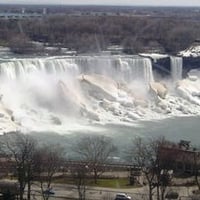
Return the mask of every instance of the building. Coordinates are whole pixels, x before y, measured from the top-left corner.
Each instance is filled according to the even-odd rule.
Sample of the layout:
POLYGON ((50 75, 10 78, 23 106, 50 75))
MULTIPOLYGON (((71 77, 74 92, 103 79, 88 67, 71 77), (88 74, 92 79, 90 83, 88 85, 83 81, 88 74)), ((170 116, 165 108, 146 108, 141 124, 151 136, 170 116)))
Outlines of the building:
POLYGON ((42 18, 43 16, 43 14, 35 13, 0 13, 0 19, 11 20, 16 20, 27 19, 42 18))
POLYGON ((0 200, 2 199, 2 200, 6 199, 13 200, 18 200, 19 198, 19 185, 17 181, 3 180, 1 180, 0 183, 0 200))
POLYGON ((162 144, 159 148, 158 155, 159 164, 160 164, 162 168, 166 168, 171 169, 176 173, 185 173, 194 174, 197 168, 200 167, 200 151, 197 151, 197 150, 190 147, 190 142, 181 140, 178 144, 170 143, 166 144, 162 144))

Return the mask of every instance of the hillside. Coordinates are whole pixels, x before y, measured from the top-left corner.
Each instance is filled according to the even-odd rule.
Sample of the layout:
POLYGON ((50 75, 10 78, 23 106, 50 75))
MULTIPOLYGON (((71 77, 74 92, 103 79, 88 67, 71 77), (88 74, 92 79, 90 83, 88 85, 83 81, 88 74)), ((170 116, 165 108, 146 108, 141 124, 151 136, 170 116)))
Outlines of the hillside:
MULTIPOLYGON (((10 19, 4 18, 4 14, 1 14, 0 25, 0 45, 10 47, 13 52, 22 54, 43 52, 46 46, 61 48, 65 48, 76 51, 79 53, 96 53, 107 50, 112 45, 117 45, 123 47, 123 53, 130 54, 134 54, 147 52, 156 53, 164 53, 175 54, 187 48, 198 38, 200 34, 199 13, 191 9, 181 8, 160 9, 158 8, 134 8, 126 9, 122 7, 116 8, 108 7, 104 12, 99 8, 90 8, 84 7, 84 11, 75 7, 68 10, 64 10, 60 13, 50 10, 48 14, 44 16, 40 14, 37 18, 32 18, 27 15, 24 19, 16 18, 10 19), (37 42, 43 43, 43 46, 36 46, 37 42)), ((10 17, 15 17, 14 13, 9 13, 10 17)), ((37 12, 29 10, 26 12, 37 12)), ((53 53, 59 54, 59 51, 53 53)))

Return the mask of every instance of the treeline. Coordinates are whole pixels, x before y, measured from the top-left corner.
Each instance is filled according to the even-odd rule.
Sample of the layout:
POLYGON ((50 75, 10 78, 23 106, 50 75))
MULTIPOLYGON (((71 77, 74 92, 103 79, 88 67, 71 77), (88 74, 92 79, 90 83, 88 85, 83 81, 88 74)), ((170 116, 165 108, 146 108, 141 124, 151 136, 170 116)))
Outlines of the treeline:
MULTIPOLYGON (((188 182, 183 186, 188 186, 189 183, 197 186, 200 191, 200 154, 199 150, 192 147, 188 141, 181 141, 178 143, 171 142, 162 137, 156 138, 133 138, 125 149, 119 149, 113 144, 113 140, 109 137, 100 135, 86 135, 79 138, 74 144, 72 143, 70 151, 74 153, 74 159, 69 161, 67 153, 64 148, 56 144, 43 144, 30 135, 25 135, 19 132, 3 134, 0 138, 0 179, 10 176, 16 180, 18 184, 17 188, 19 196, 19 200, 24 200, 24 196, 28 200, 32 200, 32 195, 36 188, 33 186, 37 186, 39 193, 44 200, 49 200, 51 189, 56 177, 63 177, 63 185, 70 180, 72 185, 76 186, 79 200, 85 200, 87 187, 92 179, 93 185, 97 185, 98 181, 102 176, 103 173, 113 170, 114 158, 121 151, 123 151, 124 157, 130 167, 130 174, 129 179, 130 185, 139 184, 149 190, 140 193, 142 194, 148 193, 148 200, 164 200, 167 194, 177 182, 173 180, 177 175, 182 176, 186 174, 190 176, 192 182, 188 182), (110 163, 113 167, 108 167, 110 163), (138 180, 142 178, 142 183, 138 180)), ((9 192, 5 190, 5 196, 9 192)), ((119 164, 123 167, 123 162, 119 164)), ((13 198, 3 198, 11 200, 13 198)), ((169 199, 176 199, 174 198, 166 198, 169 199)))
MULTIPOLYGON (((107 164, 114 153, 116 153, 117 149, 112 143, 112 139, 104 136, 89 136, 83 137, 72 146, 71 151, 75 153, 75 165, 68 161, 67 157, 67 152, 65 152, 64 148, 57 144, 53 144, 49 145, 41 143, 33 137, 29 135, 25 135, 19 132, 13 132, 1 136, 0 145, 0 180, 10 175, 17 180, 17 190, 14 194, 19 195, 17 199, 22 200, 26 199, 31 200, 32 198, 32 192, 35 191, 32 185, 38 186, 40 196, 41 194, 42 199, 47 200, 50 198, 50 194, 53 182, 58 174, 65 178, 64 174, 68 173, 69 179, 77 187, 79 199, 84 200, 83 195, 85 195, 86 185, 86 180, 92 177, 95 184, 97 184, 97 179, 101 176, 105 169, 107 164)), ((11 198, 13 195, 12 187, 7 190, 5 189, 3 193, 3 199, 15 200, 15 197, 11 198)))
POLYGON ((134 53, 143 52, 150 48, 158 48, 167 53, 175 53, 188 47, 193 41, 199 37, 200 33, 200 25, 198 21, 190 19, 191 20, 182 20, 179 18, 163 18, 141 17, 113 16, 77 16, 53 15, 45 18, 37 19, 26 19, 20 21, 14 20, 0 20, 0 44, 9 46, 14 51, 21 53, 26 53, 34 49, 34 45, 29 41, 37 41, 45 43, 52 46, 66 47, 71 50, 75 50, 80 53, 97 52, 104 50, 110 45, 120 45, 124 47, 124 52, 132 54, 134 53))

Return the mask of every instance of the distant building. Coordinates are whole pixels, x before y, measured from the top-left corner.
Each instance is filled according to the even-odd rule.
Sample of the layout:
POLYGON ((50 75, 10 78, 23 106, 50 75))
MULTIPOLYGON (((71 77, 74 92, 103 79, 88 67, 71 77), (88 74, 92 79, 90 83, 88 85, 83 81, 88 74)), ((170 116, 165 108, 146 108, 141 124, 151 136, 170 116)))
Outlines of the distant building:
POLYGON ((46 15, 47 13, 47 9, 45 8, 43 8, 43 15, 46 15))
POLYGON ((5 199, 14 200, 19 199, 19 185, 17 181, 3 180, 1 180, 0 183, 0 199, 5 200, 5 199))
POLYGON ((7 177, 9 173, 14 173, 15 169, 14 167, 14 163, 15 163, 13 159, 9 159, 7 156, 3 155, 0 154, 0 178, 7 177))
POLYGON ((173 169, 175 173, 188 173, 193 174, 198 166, 200 166, 200 151, 195 150, 190 147, 190 142, 188 141, 183 141, 183 140, 178 143, 178 144, 171 143, 166 144, 162 144, 159 148, 158 157, 160 165, 164 168, 173 169))
POLYGON ((107 47, 107 52, 109 52, 110 54, 119 55, 117 54, 122 54, 123 50, 123 47, 118 45, 112 45, 107 47))
POLYGON ((25 13, 21 12, 23 13, 0 13, 0 19, 13 20, 29 19, 36 18, 42 18, 43 16, 42 14, 36 13, 27 13, 23 12, 25 13))
POLYGON ((196 38, 198 39, 195 39, 194 43, 196 43, 200 44, 200 38, 196 38))
POLYGON ((26 13, 25 12, 25 8, 22 8, 22 14, 26 13))

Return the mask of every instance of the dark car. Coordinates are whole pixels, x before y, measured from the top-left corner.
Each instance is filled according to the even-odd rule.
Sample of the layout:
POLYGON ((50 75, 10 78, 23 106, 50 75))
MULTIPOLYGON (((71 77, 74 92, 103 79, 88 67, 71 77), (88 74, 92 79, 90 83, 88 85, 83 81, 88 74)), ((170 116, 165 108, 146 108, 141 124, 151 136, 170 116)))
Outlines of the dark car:
POLYGON ((131 200, 131 197, 129 196, 125 193, 119 193, 117 194, 116 195, 115 200, 131 200))
POLYGON ((44 192, 43 190, 43 194, 48 195, 54 195, 55 193, 52 188, 50 188, 46 189, 44 192))

